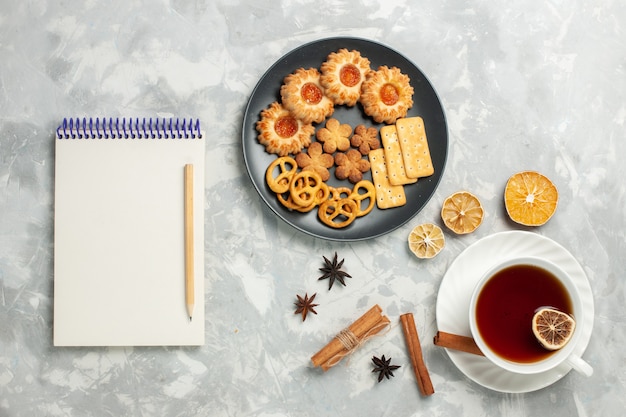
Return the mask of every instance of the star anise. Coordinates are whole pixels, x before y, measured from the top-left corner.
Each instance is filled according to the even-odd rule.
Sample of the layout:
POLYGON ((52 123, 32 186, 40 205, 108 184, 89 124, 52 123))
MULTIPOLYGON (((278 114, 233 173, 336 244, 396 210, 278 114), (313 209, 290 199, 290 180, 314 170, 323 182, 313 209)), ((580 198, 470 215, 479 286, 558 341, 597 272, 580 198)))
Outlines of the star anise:
POLYGON ((341 268, 344 262, 344 259, 338 262, 337 256, 337 252, 335 252, 332 262, 324 256, 325 266, 318 269, 325 274, 317 280, 329 279, 329 290, 331 289, 335 281, 336 280, 345 286, 344 278, 352 278, 349 274, 341 270, 341 268))
POLYGON ((381 358, 376 357, 372 357, 372 361, 376 367, 371 372, 379 372, 378 379, 379 384, 385 376, 388 380, 389 378, 394 376, 393 371, 401 367, 398 365, 390 365, 391 359, 392 358, 386 359, 384 354, 381 358))
POLYGON ((308 312, 311 312, 317 315, 317 313, 314 308, 320 304, 314 304, 313 301, 315 299, 316 293, 309 298, 307 293, 304 298, 297 294, 298 301, 294 303, 297 308, 294 314, 302 314, 302 321, 305 321, 308 312))

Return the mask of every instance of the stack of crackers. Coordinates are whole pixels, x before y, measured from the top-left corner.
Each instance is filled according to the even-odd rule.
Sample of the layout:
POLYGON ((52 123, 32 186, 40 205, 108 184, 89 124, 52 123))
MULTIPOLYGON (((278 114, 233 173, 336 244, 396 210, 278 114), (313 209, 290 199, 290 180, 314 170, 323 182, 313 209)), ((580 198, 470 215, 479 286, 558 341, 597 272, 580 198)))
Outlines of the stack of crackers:
POLYGON ((380 149, 372 150, 369 154, 372 176, 376 191, 376 201, 378 209, 384 209, 402 206, 406 204, 405 185, 417 182, 418 178, 430 176, 434 173, 434 169, 431 158, 425 131, 424 122, 420 116, 397 119, 396 124, 383 126, 380 130, 381 141, 384 146, 380 149))

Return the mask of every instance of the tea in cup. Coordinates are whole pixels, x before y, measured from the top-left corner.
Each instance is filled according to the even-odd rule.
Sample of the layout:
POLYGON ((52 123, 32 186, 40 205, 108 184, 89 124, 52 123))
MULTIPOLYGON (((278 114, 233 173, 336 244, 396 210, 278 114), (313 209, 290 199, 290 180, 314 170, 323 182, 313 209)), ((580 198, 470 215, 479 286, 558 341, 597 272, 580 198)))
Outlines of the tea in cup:
POLYGON ((573 322, 582 322, 584 313, 578 291, 573 281, 560 267, 544 259, 535 257, 523 257, 504 261, 492 267, 483 276, 476 286, 470 301, 470 328, 475 342, 486 357, 496 365, 503 369, 520 374, 533 374, 548 371, 563 363, 567 363, 573 368, 588 376, 592 374, 593 368, 573 353, 581 334, 580 326, 573 326, 571 337, 564 346, 556 350, 547 349, 542 345, 533 331, 533 317, 539 310, 547 308, 564 313, 573 318, 573 322))

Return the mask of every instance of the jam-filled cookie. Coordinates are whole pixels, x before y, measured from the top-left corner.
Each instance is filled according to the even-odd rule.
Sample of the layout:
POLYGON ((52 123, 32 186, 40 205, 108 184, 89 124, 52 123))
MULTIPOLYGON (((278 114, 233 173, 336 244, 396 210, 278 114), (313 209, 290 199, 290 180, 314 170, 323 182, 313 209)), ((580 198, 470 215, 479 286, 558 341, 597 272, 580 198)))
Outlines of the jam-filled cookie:
POLYGON ((414 91, 410 84, 410 79, 407 75, 402 73, 400 69, 396 67, 381 66, 375 71, 371 71, 367 76, 361 87, 361 92, 360 101, 366 114, 371 117, 377 122, 390 124, 395 123, 396 119, 406 116, 408 110, 413 104, 412 98, 414 91))
POLYGON ((333 103, 325 94, 324 89, 320 83, 320 74, 318 70, 314 68, 305 69, 300 67, 293 73, 284 78, 280 91, 281 98, 283 106, 293 114, 297 118, 301 120, 305 123, 320 123, 334 112, 334 107, 333 103))
POLYGON ((367 74, 371 71, 369 59, 361 56, 360 52, 355 50, 349 51, 343 48, 335 52, 329 54, 326 61, 320 66, 321 74, 320 82, 325 89, 326 94, 335 104, 340 105, 354 106, 357 102, 361 93, 361 86, 367 74))
POLYGON ((256 124, 256 128, 259 133, 257 137, 259 143, 265 146, 266 151, 281 156, 285 156, 289 154, 297 154, 305 147, 309 146, 311 142, 311 138, 315 131, 314 127, 309 122, 308 124, 296 118, 278 102, 272 102, 270 106, 261 112, 261 119, 256 124))

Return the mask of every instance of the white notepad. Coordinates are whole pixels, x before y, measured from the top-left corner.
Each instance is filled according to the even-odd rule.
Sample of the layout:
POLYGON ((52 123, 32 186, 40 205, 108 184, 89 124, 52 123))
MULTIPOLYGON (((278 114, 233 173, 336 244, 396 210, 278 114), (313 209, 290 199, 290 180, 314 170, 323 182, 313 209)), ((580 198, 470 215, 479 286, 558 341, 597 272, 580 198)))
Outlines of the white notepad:
POLYGON ((200 124, 176 120, 145 122, 119 120, 87 121, 64 121, 57 131, 55 165, 54 306, 54 346, 99 346, 204 345, 204 184, 205 140, 200 131, 200 124), (191 322, 187 313, 185 291, 184 166, 193 163, 193 197, 194 287, 195 303, 191 322))

